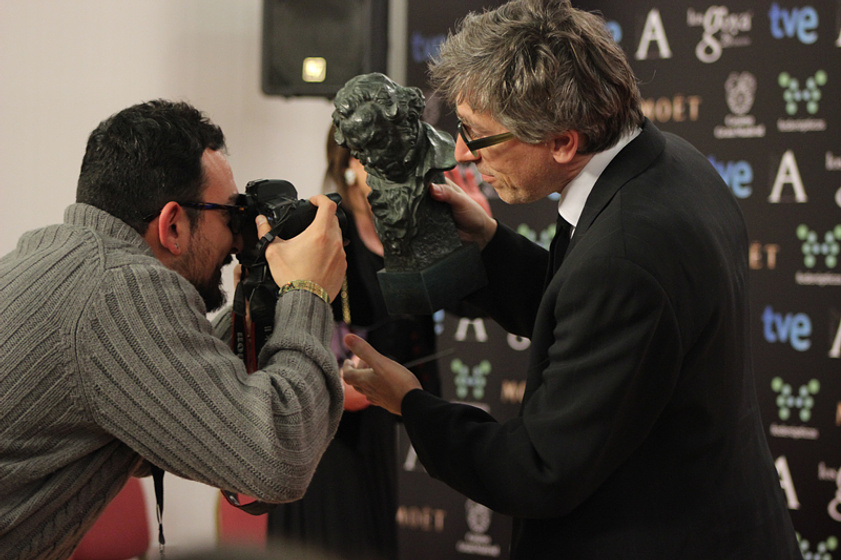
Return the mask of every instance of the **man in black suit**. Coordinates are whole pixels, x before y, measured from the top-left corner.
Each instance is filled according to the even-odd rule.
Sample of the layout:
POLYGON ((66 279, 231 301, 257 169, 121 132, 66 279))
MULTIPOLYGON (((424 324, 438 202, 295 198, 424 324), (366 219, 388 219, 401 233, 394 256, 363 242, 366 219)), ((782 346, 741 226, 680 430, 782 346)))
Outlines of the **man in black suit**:
POLYGON ((473 162, 506 203, 528 203, 559 192, 559 229, 549 253, 491 219, 453 185, 433 185, 433 196, 451 204, 462 238, 480 243, 491 285, 470 297, 510 332, 532 338, 524 402, 519 417, 501 424, 478 408, 446 402, 421 390, 406 369, 374 352, 363 341, 349 336, 348 345, 365 363, 345 370, 345 379, 376 403, 400 415, 426 471, 476 501, 514 518, 513 559, 793 559, 801 556, 760 419, 750 358, 747 280, 748 243, 745 224, 735 199, 702 154, 680 138, 659 132, 641 113, 639 92, 630 65, 597 16, 573 9, 567 0, 515 0, 491 12, 466 17, 458 33, 448 39, 432 69, 433 82, 455 106, 461 122, 455 154, 458 161, 473 162))

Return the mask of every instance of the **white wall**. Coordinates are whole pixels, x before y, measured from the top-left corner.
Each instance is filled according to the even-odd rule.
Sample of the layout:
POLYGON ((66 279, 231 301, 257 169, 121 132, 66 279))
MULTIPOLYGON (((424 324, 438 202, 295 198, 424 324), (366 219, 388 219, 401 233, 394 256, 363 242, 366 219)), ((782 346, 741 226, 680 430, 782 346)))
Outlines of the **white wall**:
MULTIPOLYGON (((333 107, 327 99, 267 97, 260 92, 260 44, 262 0, 0 0, 0 217, 0 256, 11 251, 22 232, 62 220, 63 209, 74 200, 76 181, 88 134, 102 119, 129 105, 158 97, 185 100, 205 111, 226 133, 231 164, 241 191, 248 180, 259 178, 284 178, 296 185, 302 198, 319 193, 324 167, 323 145, 333 107)), ((168 547, 172 552, 214 544, 214 509, 217 491, 167 475, 165 525, 168 547)), ((153 493, 150 480, 147 488, 152 518, 153 493)), ((400 1, 391 16, 400 19, 400 1)), ((390 73, 400 81, 392 63, 390 73)))

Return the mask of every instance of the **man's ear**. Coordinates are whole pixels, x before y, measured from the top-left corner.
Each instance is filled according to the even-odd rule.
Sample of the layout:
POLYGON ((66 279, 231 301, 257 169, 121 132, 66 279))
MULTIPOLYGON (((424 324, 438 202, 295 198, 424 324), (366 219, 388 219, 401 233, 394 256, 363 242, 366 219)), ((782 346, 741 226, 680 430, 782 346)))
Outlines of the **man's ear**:
POLYGON ((158 218, 157 225, 155 229, 160 247, 174 256, 179 256, 188 248, 189 240, 191 233, 189 217, 184 208, 174 201, 170 201, 163 208, 158 218))
POLYGON ((582 142, 581 135, 576 130, 571 130, 565 132, 551 140, 552 151, 553 157, 557 163, 565 164, 570 163, 577 154, 582 142))

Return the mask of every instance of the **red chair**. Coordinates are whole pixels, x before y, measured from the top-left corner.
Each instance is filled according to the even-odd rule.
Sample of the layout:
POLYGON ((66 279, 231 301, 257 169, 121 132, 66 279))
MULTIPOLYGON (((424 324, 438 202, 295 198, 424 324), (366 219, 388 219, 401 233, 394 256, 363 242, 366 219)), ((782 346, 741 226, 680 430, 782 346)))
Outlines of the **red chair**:
MULTIPOLYGON (((246 513, 231 505, 220 493, 218 497, 217 516, 217 536, 218 544, 225 547, 243 547, 265 549, 267 539, 268 515, 253 515, 246 513)), ((247 503, 253 500, 240 494, 240 502, 247 503)))
POLYGON ((72 560, 126 560, 139 557, 144 558, 150 545, 150 531, 143 488, 139 479, 131 477, 126 485, 106 508, 83 539, 72 556, 72 560))

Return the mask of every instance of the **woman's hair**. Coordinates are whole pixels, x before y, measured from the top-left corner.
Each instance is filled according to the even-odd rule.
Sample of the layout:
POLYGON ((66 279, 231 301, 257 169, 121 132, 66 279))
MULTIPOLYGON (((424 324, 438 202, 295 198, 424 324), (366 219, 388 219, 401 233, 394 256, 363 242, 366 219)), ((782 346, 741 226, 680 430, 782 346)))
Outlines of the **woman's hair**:
POLYGON ((432 84, 453 106, 465 102, 474 112, 486 113, 524 142, 538 143, 569 130, 577 130, 583 137, 582 153, 596 153, 612 147, 622 134, 641 125, 644 119, 637 82, 624 53, 614 41, 600 16, 572 8, 568 0, 514 0, 492 11, 469 14, 460 24, 455 34, 451 34, 430 66, 432 84))

